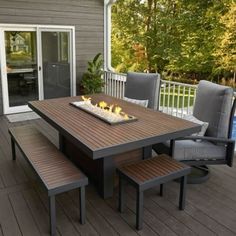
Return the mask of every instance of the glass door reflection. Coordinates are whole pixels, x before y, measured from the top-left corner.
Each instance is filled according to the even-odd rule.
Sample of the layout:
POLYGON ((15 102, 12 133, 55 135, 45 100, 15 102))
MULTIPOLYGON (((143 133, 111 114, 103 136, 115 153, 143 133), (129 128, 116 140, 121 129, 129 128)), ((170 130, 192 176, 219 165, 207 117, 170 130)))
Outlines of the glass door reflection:
POLYGON ((36 31, 5 31, 4 35, 5 39, 6 66, 7 72, 8 95, 9 101, 9 107, 14 107, 18 106, 27 105, 27 101, 38 100, 39 96, 38 89, 38 81, 37 58, 37 52, 36 31))
POLYGON ((46 30, 48 31, 41 30, 42 51, 42 55, 43 77, 43 83, 44 99, 56 98, 61 97, 66 97, 71 95, 71 58, 70 31, 56 31, 46 30))

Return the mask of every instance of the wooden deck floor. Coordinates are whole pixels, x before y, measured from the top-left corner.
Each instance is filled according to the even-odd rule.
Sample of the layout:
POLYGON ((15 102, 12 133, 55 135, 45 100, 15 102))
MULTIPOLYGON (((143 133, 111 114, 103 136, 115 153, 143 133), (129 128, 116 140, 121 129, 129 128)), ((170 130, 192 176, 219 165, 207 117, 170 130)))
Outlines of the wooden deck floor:
MULTIPOLYGON (((199 185, 188 185, 187 194, 187 203, 185 211, 179 211, 177 206, 179 189, 178 183, 172 182, 165 186, 164 198, 158 196, 159 189, 158 188, 145 192, 144 226, 142 231, 137 232, 134 228, 135 222, 135 198, 134 191, 131 187, 127 187, 126 208, 125 213, 119 214, 117 210, 117 194, 111 199, 105 201, 100 198, 92 186, 90 186, 86 189, 87 199, 86 205, 87 209, 87 223, 83 226, 80 225, 78 219, 79 212, 78 191, 73 191, 60 195, 56 198, 57 202, 57 234, 66 236, 83 235, 146 235, 150 236, 155 235, 164 235, 168 236, 175 235, 187 236, 194 235, 220 235, 224 236, 229 235, 236 235, 236 167, 230 168, 223 166, 211 167, 211 178, 207 183, 199 185)), ((13 123, 9 124, 7 120, 3 115, 0 119, 0 235, 7 235, 11 236, 24 235, 32 236, 43 235, 49 235, 48 210, 46 193, 34 173, 18 151, 17 152, 17 161, 12 163, 11 159, 10 142, 7 130, 9 126, 21 125, 25 123, 33 123, 53 141, 57 146, 58 142, 58 133, 42 120, 40 119, 29 122, 13 123)))

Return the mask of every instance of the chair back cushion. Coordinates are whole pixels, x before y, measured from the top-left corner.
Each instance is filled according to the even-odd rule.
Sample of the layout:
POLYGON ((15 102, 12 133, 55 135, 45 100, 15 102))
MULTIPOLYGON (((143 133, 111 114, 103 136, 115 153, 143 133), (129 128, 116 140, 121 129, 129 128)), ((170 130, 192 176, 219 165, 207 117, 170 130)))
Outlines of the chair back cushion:
POLYGON ((233 93, 233 89, 229 87, 215 84, 211 82, 202 80, 198 86, 195 103, 193 112, 193 116, 202 121, 210 123, 206 132, 206 136, 217 137, 222 138, 226 138, 228 137, 230 117, 232 105, 233 93))
POLYGON ((159 102, 159 98, 160 80, 160 76, 159 74, 149 73, 142 73, 128 72, 127 75, 127 79, 125 87, 125 92, 124 96, 131 99, 144 100, 148 100, 148 107, 153 109, 157 109, 159 102))

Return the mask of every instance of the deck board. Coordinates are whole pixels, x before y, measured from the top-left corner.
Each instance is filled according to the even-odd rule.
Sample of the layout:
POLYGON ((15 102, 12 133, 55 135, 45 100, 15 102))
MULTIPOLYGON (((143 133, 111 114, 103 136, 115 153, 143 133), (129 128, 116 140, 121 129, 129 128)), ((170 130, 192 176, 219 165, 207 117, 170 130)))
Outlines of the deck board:
POLYGON ((9 195, 9 198, 15 215, 18 223, 20 226, 22 234, 28 236, 34 235, 36 236, 40 236, 40 233, 35 221, 34 220, 32 216, 31 212, 21 192, 14 192, 9 195))
POLYGON ((10 202, 7 194, 3 195, 0 195, 0 218, 1 230, 5 236, 11 235, 18 236, 22 235, 18 224, 15 216, 10 202))
POLYGON ((47 212, 46 213, 45 208, 40 199, 38 195, 34 189, 28 189, 22 192, 25 200, 27 204, 36 223, 41 235, 50 235, 48 230, 50 226, 47 212))
MULTIPOLYGON (((135 190, 130 186, 126 186, 126 205, 125 212, 121 214, 117 210, 117 190, 112 198, 105 200, 101 199, 97 193, 94 187, 90 185, 86 188, 87 223, 83 226, 79 224, 79 194, 78 190, 74 190, 56 197, 57 211, 57 235, 100 235, 111 236, 119 235, 150 236, 159 235, 163 236, 190 235, 216 235, 231 236, 236 235, 236 165, 232 168, 224 166, 212 166, 211 176, 208 182, 200 185, 189 185, 187 189, 187 195, 186 208, 183 212, 178 210, 178 205, 179 185, 175 182, 171 182, 165 185, 164 193, 164 197, 158 196, 159 188, 154 188, 145 192, 144 197, 144 225, 142 231, 136 231, 135 226, 135 190)), ((12 236, 25 235, 49 235, 48 208, 48 201, 46 192, 34 173, 17 149, 17 159, 16 163, 11 161, 11 155, 10 140, 8 132, 8 126, 16 126, 24 124, 34 124, 56 145, 58 145, 58 135, 55 129, 54 129, 44 121, 40 119, 32 121, 15 123, 9 123, 3 115, 0 119, 0 235, 8 235, 12 236)))

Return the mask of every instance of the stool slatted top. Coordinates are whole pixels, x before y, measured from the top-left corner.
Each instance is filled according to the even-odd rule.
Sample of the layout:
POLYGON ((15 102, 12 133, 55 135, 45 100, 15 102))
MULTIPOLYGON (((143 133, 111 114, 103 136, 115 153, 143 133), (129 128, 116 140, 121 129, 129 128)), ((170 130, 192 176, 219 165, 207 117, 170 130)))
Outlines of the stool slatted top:
POLYGON ((191 167, 188 166, 173 159, 167 155, 165 154, 158 155, 160 156, 140 161, 136 163, 124 166, 119 168, 118 171, 120 174, 124 176, 128 176, 131 182, 136 185, 141 186, 139 187, 143 190, 152 187, 150 186, 145 187, 149 182, 153 182, 155 186, 156 182, 162 183, 162 178, 163 180, 165 179, 171 174, 172 179, 177 178, 186 174, 190 174, 191 167))
POLYGON ((143 214, 143 194, 144 190, 160 185, 160 195, 163 196, 163 184, 169 181, 180 178, 180 186, 179 209, 183 211, 185 204, 185 196, 186 188, 187 176, 191 171, 191 167, 179 162, 168 156, 164 154, 152 158, 144 160, 142 160, 136 163, 124 166, 117 169, 119 176, 119 211, 122 212, 124 211, 124 180, 132 184, 136 189, 137 198, 136 207, 136 227, 138 230, 142 230, 143 214))

